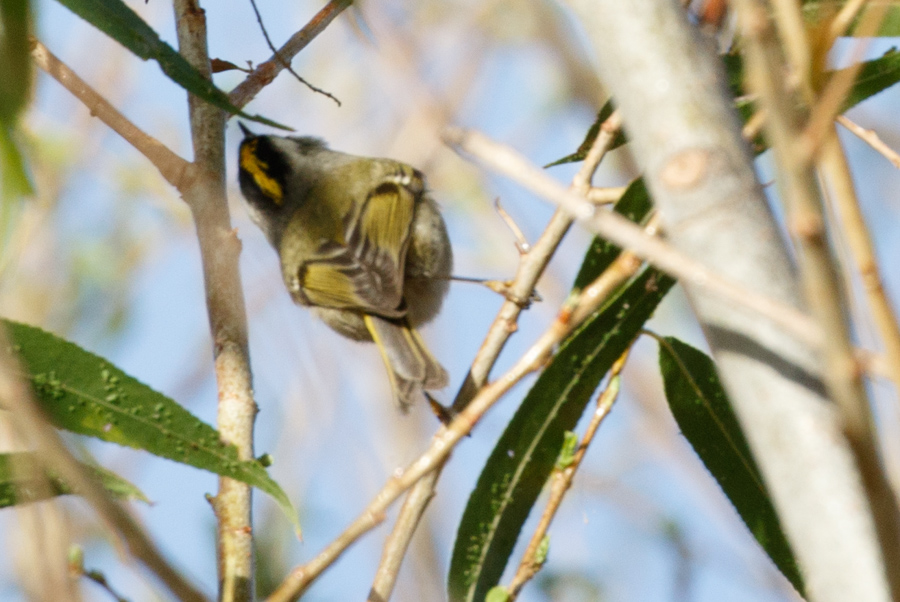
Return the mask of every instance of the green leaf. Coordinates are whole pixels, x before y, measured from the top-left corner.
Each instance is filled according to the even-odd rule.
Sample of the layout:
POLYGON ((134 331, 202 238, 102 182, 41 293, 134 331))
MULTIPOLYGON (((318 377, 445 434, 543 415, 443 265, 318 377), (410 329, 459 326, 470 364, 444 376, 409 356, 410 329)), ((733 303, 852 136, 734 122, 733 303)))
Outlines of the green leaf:
POLYGON ((231 114, 238 115, 247 119, 285 130, 289 128, 261 116, 251 116, 232 105, 227 95, 190 65, 182 56, 160 38, 155 31, 121 0, 60 0, 58 1, 80 17, 120 43, 138 57, 145 60, 150 59, 157 61, 164 73, 181 87, 198 97, 231 114))
POLYGON ((668 402, 681 431, 718 483, 754 536, 779 569, 800 593, 804 591, 803 581, 789 543, 783 531, 760 472, 725 392, 721 384, 713 361, 702 352, 672 337, 659 339, 659 361, 668 402))
POLYGON ((485 598, 485 602, 507 602, 510 598, 510 594, 507 588, 503 586, 496 586, 490 590, 487 594, 485 598))
MULTIPOLYGON (((595 237, 585 256, 578 274, 573 285, 574 289, 579 290, 588 285, 608 267, 617 257, 622 249, 599 237, 595 237)), ((628 187, 614 207, 614 211, 636 223, 641 223, 649 213, 652 206, 649 194, 643 181, 640 177, 628 187)))
POLYGON ((256 487, 272 496, 299 531, 297 514, 283 490, 268 475, 264 467, 257 460, 239 461, 236 447, 222 442, 217 431, 191 414, 174 401, 132 378, 102 358, 40 329, 3 319, 5 328, 38 400, 49 418, 57 427, 110 442, 147 451, 155 455, 238 480, 256 487))
POLYGON ((0 168, 0 215, 0 240, 3 236, 5 222, 1 217, 10 213, 9 204, 21 197, 33 193, 33 188, 27 173, 21 151, 15 141, 16 126, 19 116, 27 104, 34 69, 29 55, 28 38, 31 25, 29 0, 0 0, 0 83, 0 168))
POLYGON ((575 460, 575 456, 579 443, 578 435, 572 431, 566 431, 564 434, 563 444, 558 458, 556 464, 556 468, 559 470, 564 470, 573 464, 575 460))
MULTIPOLYGON (((620 356, 672 284, 672 280, 649 268, 632 282, 621 287, 605 306, 562 344, 558 353, 528 394, 489 458, 469 501, 457 533, 448 580, 451 601, 482 599, 486 591, 499 580, 525 519, 560 455, 565 439, 565 432, 573 429, 591 394, 614 361, 620 356)), ((574 284, 576 290, 588 285, 613 262, 622 250, 597 236, 588 250, 574 284)), ((644 182, 640 178, 630 185, 614 208, 616 212, 639 224, 649 215, 652 205, 644 182)))
POLYGON ((523 525, 542 488, 553 470, 564 442, 565 432, 573 429, 602 378, 630 344, 675 281, 652 268, 646 268, 622 291, 564 341, 558 352, 528 394, 493 450, 470 498, 459 527, 452 557, 448 583, 450 598, 453 602, 482 600, 488 591, 500 578, 523 525))
POLYGON ((33 69, 29 54, 28 37, 31 24, 29 0, 0 0, 0 82, 4 82, 0 89, 0 125, 12 126, 27 103, 27 99, 30 89, 33 69))
MULTIPOLYGON (((558 165, 582 161, 586 157, 596 138, 600 131, 601 126, 609 117, 615 109, 611 101, 607 101, 599 112, 595 121, 589 129, 582 143, 574 153, 557 160, 545 166, 547 168, 558 165)), ((610 150, 617 148, 626 143, 626 139, 621 129, 616 135, 612 144, 610 150)))
MULTIPOLYGON (((72 488, 57 476, 50 474, 40 475, 41 463, 36 453, 29 452, 0 453, 0 508, 37 501, 60 495, 73 494, 72 488)), ((85 469, 94 474, 106 489, 116 497, 123 500, 136 500, 148 503, 150 502, 140 489, 128 481, 112 472, 100 467, 84 464, 85 469)))
MULTIPOLYGON (((32 195, 34 191, 21 150, 15 139, 16 128, 0 123, 0 240, 4 239, 6 231, 10 224, 9 216, 14 212, 13 204, 22 197, 32 195)), ((0 244, 0 249, 4 245, 0 244)))
POLYGON ((895 49, 891 49, 880 58, 864 62, 856 78, 854 85, 844 102, 842 112, 847 110, 867 99, 894 85, 900 81, 900 53, 895 49))

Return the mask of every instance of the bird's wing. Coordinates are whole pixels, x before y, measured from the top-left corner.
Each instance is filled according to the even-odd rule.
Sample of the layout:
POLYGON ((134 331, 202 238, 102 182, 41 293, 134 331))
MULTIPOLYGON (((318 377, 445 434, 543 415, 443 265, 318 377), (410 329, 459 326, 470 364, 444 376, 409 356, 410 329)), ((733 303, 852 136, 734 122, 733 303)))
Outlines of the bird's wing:
POLYGON ((387 178, 370 192, 357 213, 347 221, 344 244, 333 241, 323 243, 317 255, 302 265, 298 274, 298 284, 309 305, 353 309, 390 318, 404 315, 403 298, 404 265, 409 241, 417 191, 415 187, 410 187, 409 176, 401 173, 387 178))

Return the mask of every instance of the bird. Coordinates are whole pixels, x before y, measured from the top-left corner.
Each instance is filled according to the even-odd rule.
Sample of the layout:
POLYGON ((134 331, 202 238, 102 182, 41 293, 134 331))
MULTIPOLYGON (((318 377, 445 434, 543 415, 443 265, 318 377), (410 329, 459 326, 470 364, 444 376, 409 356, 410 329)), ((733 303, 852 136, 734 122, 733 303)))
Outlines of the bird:
POLYGON ((452 249, 444 219, 419 170, 393 159, 362 157, 331 150, 322 139, 305 136, 257 135, 240 123, 244 136, 239 148, 239 183, 249 214, 279 255, 284 283, 294 303, 307 307, 337 333, 353 340, 375 342, 386 366, 396 405, 405 412, 424 392, 444 388, 449 382, 448 372, 430 353, 417 329, 437 316, 448 290, 453 262, 452 249))

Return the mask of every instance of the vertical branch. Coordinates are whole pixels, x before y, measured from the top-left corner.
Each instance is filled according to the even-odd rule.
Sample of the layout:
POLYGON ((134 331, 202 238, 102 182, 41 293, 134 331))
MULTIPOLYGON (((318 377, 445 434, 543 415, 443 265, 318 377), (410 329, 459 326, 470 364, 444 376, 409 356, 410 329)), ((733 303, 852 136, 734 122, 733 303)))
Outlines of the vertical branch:
MULTIPOLYGON (((714 49, 703 44, 675 0, 634 0, 624 3, 611 0, 569 0, 588 31, 605 84, 617 100, 636 155, 674 246, 719 272, 726 273, 750 290, 798 307, 802 297, 790 260, 753 169, 753 160, 740 136, 740 130, 714 49)), ((821 380, 827 369, 810 343, 768 319, 757 319, 735 304, 710 295, 692 282, 684 285, 715 356, 724 383, 762 471, 805 576, 811 601, 889 600, 873 517, 854 452, 821 380)), ((850 364, 841 366, 843 378, 851 376, 850 364)), ((745 0, 735 3, 736 8, 757 3, 745 0)))
MULTIPOLYGON (((189 95, 190 121, 198 179, 182 193, 194 217, 201 254, 208 311, 213 342, 219 402, 217 420, 223 441, 237 446, 240 460, 253 458, 253 427, 257 409, 253 398, 248 346, 246 316, 238 263, 240 244, 231 226, 225 189, 224 132, 225 116, 222 111, 189 95)), ((217 519, 217 550, 220 588, 219 599, 225 601, 248 601, 253 599, 252 527, 251 520, 251 486, 223 477, 219 481, 219 490, 212 502, 217 519)), ((176 0, 174 4, 180 52, 199 71, 209 77, 210 71, 206 34, 205 13, 195 0, 176 0)))
MULTIPOLYGON (((872 415, 862 380, 862 372, 856 364, 843 303, 843 290, 832 258, 826 230, 822 199, 809 153, 801 152, 802 118, 792 97, 784 87, 783 65, 772 27, 762 7, 753 0, 741 0, 737 5, 747 40, 746 51, 750 84, 758 93, 768 116, 766 129, 779 167, 779 190, 787 211, 789 227, 797 243, 800 275, 806 298, 823 331, 824 380, 830 396, 837 404, 843 429, 854 455, 873 516, 893 599, 900 600, 900 518, 894 496, 881 465, 872 415)), ((844 173, 845 178, 834 181, 845 196, 848 192, 849 173, 844 173)), ((840 168, 833 146, 830 155, 830 168, 840 168)), ((805 67, 798 64, 793 67, 799 71, 805 67)), ((804 37, 794 43, 807 43, 804 37)))

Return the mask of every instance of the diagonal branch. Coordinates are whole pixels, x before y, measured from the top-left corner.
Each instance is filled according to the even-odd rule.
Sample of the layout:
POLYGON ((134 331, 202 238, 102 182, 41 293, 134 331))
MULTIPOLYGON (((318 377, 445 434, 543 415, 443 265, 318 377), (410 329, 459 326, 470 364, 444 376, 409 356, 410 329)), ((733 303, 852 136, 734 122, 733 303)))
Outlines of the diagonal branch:
POLYGON ((38 66, 61 84, 83 103, 90 112, 117 133, 150 161, 167 181, 181 191, 189 187, 195 176, 192 165, 169 149, 159 141, 144 132, 128 119, 52 53, 39 41, 32 39, 32 58, 38 66))
POLYGON ((229 95, 230 100, 235 107, 242 108, 247 104, 267 85, 272 82, 279 73, 285 69, 287 64, 316 37, 344 10, 352 4, 352 0, 332 0, 319 11, 308 24, 290 38, 277 52, 275 56, 257 66, 229 95))

